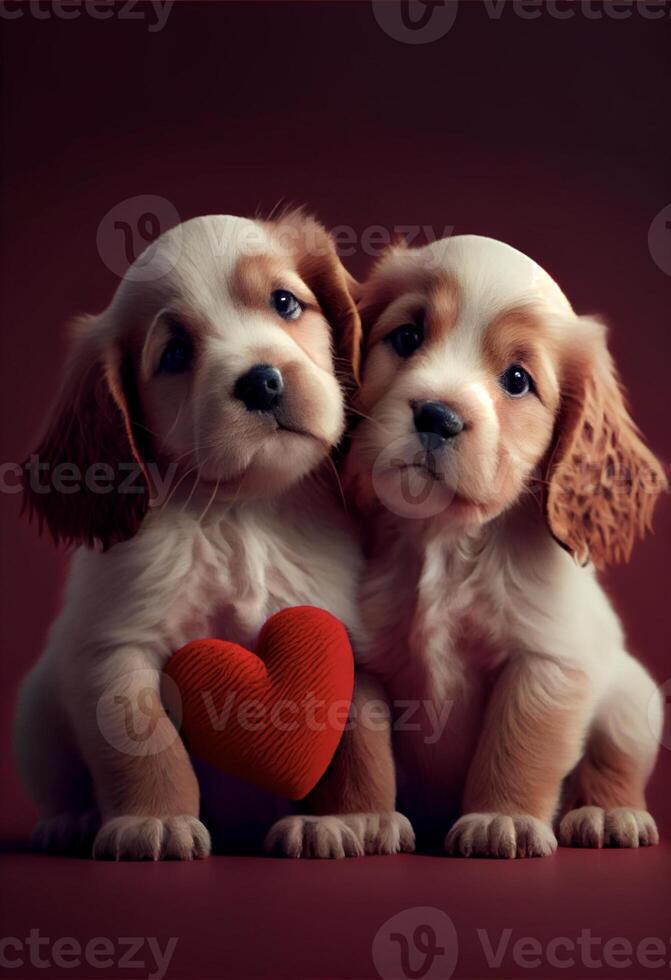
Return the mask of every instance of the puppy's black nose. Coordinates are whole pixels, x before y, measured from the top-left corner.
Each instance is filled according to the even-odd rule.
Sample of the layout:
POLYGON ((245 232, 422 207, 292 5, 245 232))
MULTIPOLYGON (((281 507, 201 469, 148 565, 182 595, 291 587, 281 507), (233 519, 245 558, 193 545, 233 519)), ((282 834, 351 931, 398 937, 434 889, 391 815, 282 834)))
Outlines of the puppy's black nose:
POLYGON ((234 389, 234 395, 243 402, 248 410, 267 412, 271 411, 279 401, 284 389, 284 384, 282 376, 279 370, 269 365, 260 364, 253 367, 236 381, 234 389))
POLYGON ((414 422, 421 444, 428 449, 436 449, 446 441, 458 435, 464 428, 464 421, 455 410, 441 402, 425 402, 414 406, 414 422))

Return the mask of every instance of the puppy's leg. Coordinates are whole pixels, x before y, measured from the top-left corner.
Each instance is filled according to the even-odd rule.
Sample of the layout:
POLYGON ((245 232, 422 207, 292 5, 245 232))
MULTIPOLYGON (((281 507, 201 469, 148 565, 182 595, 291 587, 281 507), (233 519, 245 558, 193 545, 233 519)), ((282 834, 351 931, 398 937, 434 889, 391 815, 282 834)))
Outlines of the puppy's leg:
POLYGON ((345 731, 335 756, 326 774, 304 803, 311 813, 284 818, 272 827, 266 839, 266 850, 294 857, 345 857, 367 854, 388 854, 414 850, 414 834, 408 819, 394 810, 396 791, 394 764, 391 745, 390 711, 381 688, 358 673, 356 683, 349 729, 345 731))
POLYGON ((578 760, 592 710, 593 698, 586 675, 543 658, 520 657, 509 664, 498 681, 487 709, 484 728, 467 778, 463 803, 464 815, 455 824, 445 840, 448 853, 466 856, 514 857, 549 855, 558 846, 551 825, 557 805, 562 781, 578 760))
POLYGON ((659 838, 654 819, 646 810, 645 786, 655 761, 662 727, 662 708, 660 694, 651 678, 639 663, 627 655, 607 696, 600 705, 589 736, 585 754, 568 779, 565 787, 564 814, 558 831, 561 846, 602 847, 636 847, 658 844, 659 838))
POLYGON ((100 819, 96 807, 90 775, 79 752, 67 717, 58 697, 56 679, 50 663, 42 660, 23 682, 18 696, 13 735, 14 749, 18 770, 24 784, 39 809, 40 820, 33 834, 33 844, 37 849, 52 853, 89 853, 100 819))
POLYGON ((93 845, 93 857, 130 860, 187 859, 206 857, 210 849, 209 833, 199 820, 199 787, 185 748, 161 701, 160 693, 161 673, 142 656, 125 650, 106 655, 103 664, 89 665, 84 685, 76 679, 68 700, 74 707, 72 718, 82 753, 91 772, 103 822, 93 845))

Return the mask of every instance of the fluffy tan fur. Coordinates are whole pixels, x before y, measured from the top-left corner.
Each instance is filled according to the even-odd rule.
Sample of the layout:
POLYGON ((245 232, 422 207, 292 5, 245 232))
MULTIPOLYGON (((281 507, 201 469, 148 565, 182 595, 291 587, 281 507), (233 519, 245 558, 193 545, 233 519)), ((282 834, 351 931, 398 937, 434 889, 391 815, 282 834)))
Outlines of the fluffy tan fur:
MULTIPOLYGON (((555 282, 535 262, 504 244, 475 236, 461 236, 418 249, 391 249, 381 260, 361 294, 365 357, 356 408, 361 412, 346 463, 346 490, 361 513, 368 560, 361 591, 364 640, 359 646, 363 668, 379 678, 391 707, 393 755, 397 768, 401 806, 421 826, 443 830, 447 852, 465 856, 525 857, 550 855, 557 847, 554 820, 560 817, 559 838, 562 845, 635 847, 657 843, 654 820, 645 810, 644 788, 657 752, 662 716, 659 692, 642 666, 628 653, 619 620, 597 578, 594 566, 628 558, 635 536, 647 529, 656 500, 667 485, 662 467, 644 445, 628 413, 600 324, 577 316, 555 282), (425 401, 441 402, 462 416, 460 434, 426 450, 415 429, 414 408, 425 401), (401 357, 389 339, 393 329, 409 323, 422 331, 415 351, 401 357), (502 383, 510 364, 526 369, 534 382, 527 392, 513 396, 502 383), (451 303, 435 307, 436 290, 450 282, 451 303), (416 725, 404 724, 406 704, 416 708, 416 725), (408 499, 408 465, 415 481, 408 499)), ((366 736, 356 726, 351 730, 345 783, 340 772, 331 786, 329 828, 345 824, 359 785, 373 788, 370 819, 390 806, 388 796, 367 773, 384 771, 389 764, 350 744, 366 736)), ((324 853, 357 853, 331 845, 324 853)), ((387 752, 385 741, 379 740, 374 752, 387 752)))

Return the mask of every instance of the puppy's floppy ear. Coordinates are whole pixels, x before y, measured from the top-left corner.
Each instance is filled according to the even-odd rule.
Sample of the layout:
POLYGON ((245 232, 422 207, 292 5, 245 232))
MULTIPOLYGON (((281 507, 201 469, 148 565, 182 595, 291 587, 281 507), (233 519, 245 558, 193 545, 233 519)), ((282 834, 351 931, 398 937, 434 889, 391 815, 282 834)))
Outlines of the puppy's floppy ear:
POLYGON ((97 541, 105 549, 134 535, 149 505, 149 482, 138 450, 129 412, 129 365, 123 363, 120 351, 108 345, 101 345, 95 336, 94 318, 86 318, 75 324, 77 331, 74 349, 59 396, 51 412, 47 429, 36 451, 24 464, 24 505, 30 517, 37 515, 40 531, 45 523, 56 542, 93 545, 97 541))
POLYGON ((570 326, 580 332, 564 362, 561 406, 546 477, 546 516, 553 534, 582 564, 590 558, 599 569, 608 563, 628 560, 636 537, 649 529, 656 500, 668 485, 662 466, 642 441, 638 429, 628 413, 623 390, 607 347, 605 326, 593 320, 577 319, 570 326))
POLYGON ((358 285, 344 267, 337 254, 333 238, 319 222, 299 210, 285 215, 276 223, 276 230, 284 247, 290 247, 296 259, 298 273, 314 293, 332 329, 334 351, 338 360, 336 364, 338 370, 348 372, 358 386, 361 352, 361 324, 355 301, 358 285))

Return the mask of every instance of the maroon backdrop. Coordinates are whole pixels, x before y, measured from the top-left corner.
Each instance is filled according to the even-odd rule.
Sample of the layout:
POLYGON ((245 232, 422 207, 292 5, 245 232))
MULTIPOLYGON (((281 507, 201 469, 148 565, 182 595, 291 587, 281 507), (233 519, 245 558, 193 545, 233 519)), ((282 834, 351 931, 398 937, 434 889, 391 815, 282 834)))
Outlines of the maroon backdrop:
MULTIPOLYGON (((0 20, 4 46, 2 121, 4 186, 2 201, 2 460, 20 460, 29 449, 55 390, 64 353, 64 324, 72 314, 102 309, 119 280, 114 269, 123 258, 120 232, 103 223, 101 249, 96 245, 100 223, 111 207, 139 195, 160 195, 184 218, 214 212, 249 214, 282 201, 305 202, 330 226, 351 225, 359 245, 348 263, 361 276, 372 259, 361 246, 365 228, 426 225, 439 235, 446 227, 498 237, 533 255, 556 276, 580 312, 602 312, 612 324, 612 343, 639 423, 662 458, 671 459, 669 412, 671 235, 660 218, 648 243, 649 226, 671 199, 669 175, 671 67, 668 18, 649 20, 631 10, 628 19, 588 16, 523 18, 509 5, 495 18, 481 4, 461 3, 451 30, 439 41, 413 45, 394 39, 379 26, 369 3, 175 4, 162 31, 149 30, 156 16, 145 9, 145 20, 74 18, 37 18, 25 7, 20 18, 0 20)), ((0 834, 6 838, 27 833, 33 812, 12 773, 9 746, 10 717, 18 679, 37 657, 58 604, 66 558, 19 518, 19 497, 2 493, 1 607, 2 657, 0 765, 6 792, 0 812, 0 834)), ((670 509, 665 499, 659 509, 655 536, 638 548, 630 565, 608 575, 635 651, 661 682, 671 675, 668 628, 670 509)), ((653 808, 666 823, 671 813, 670 750, 663 749, 652 789, 653 808)), ((126 203, 118 212, 132 223, 139 215, 126 203)))

